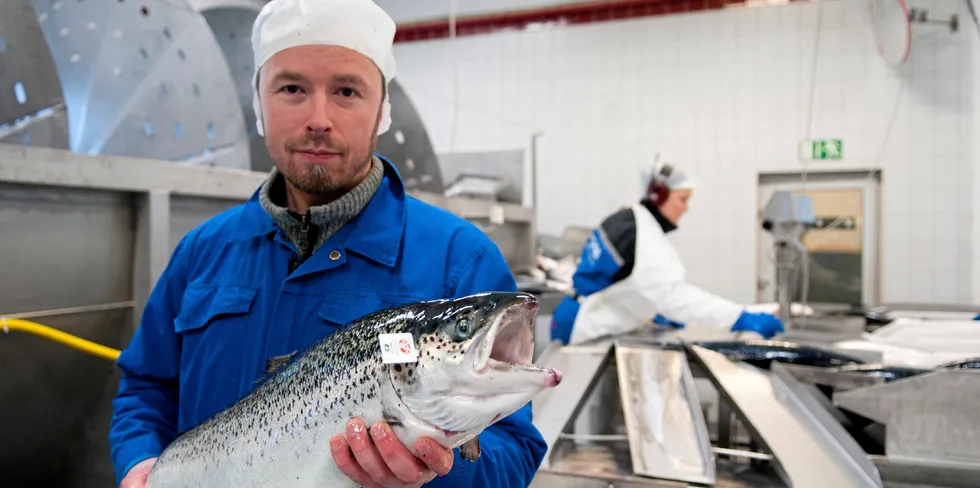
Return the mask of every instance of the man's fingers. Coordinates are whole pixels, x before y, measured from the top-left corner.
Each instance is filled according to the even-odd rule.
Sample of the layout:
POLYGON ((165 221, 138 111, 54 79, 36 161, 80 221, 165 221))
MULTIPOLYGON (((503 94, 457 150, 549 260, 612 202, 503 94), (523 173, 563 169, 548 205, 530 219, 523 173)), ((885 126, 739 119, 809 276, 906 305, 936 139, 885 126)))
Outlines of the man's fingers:
POLYGON ((145 488, 146 482, 150 471, 157 458, 149 458, 134 465, 124 477, 120 484, 120 488, 145 488))
POLYGON ((371 437, 381 457, 395 477, 405 483, 420 485, 433 479, 435 475, 426 465, 411 453, 398 439, 387 423, 379 422, 371 428, 371 437))
POLYGON ((453 462, 452 450, 444 448, 432 439, 421 439, 414 446, 421 459, 404 446, 386 422, 380 422, 374 425, 369 432, 363 422, 355 417, 347 425, 346 436, 337 436, 331 439, 331 450, 335 463, 344 474, 359 484, 367 488, 409 485, 413 487, 418 487, 434 479, 437 475, 445 475, 451 470, 453 462))
POLYGON ((354 418, 348 423, 346 435, 350 449, 359 465, 374 481, 383 486, 388 486, 397 481, 397 479, 388 466, 375 446, 363 421, 358 418, 354 418))
POLYGON ((415 444, 415 449, 421 457, 421 459, 432 471, 441 476, 448 474, 452 467, 454 459, 452 450, 439 445, 436 441, 426 438, 421 438, 415 444))
POLYGON ((360 485, 365 488, 373 488, 380 487, 361 467, 354 457, 346 440, 341 434, 332 438, 330 442, 331 451, 334 461, 340 470, 347 476, 360 485))

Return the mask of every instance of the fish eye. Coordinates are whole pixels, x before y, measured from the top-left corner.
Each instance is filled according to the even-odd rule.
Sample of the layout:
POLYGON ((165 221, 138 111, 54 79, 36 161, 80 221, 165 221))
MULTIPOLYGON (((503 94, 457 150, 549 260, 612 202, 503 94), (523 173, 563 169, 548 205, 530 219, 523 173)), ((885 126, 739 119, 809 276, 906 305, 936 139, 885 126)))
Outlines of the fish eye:
POLYGON ((456 328, 456 333, 459 337, 464 338, 468 338, 472 334, 473 330, 473 325, 472 321, 468 318, 462 318, 457 321, 456 328))

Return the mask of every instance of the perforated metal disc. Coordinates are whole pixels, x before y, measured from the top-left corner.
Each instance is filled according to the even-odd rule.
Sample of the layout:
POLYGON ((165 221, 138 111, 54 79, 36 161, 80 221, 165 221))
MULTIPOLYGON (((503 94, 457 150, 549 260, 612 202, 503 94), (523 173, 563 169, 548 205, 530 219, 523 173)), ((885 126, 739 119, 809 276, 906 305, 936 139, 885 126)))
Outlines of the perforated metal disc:
POLYGON ((424 191, 442 194, 444 190, 444 184, 437 156, 435 154, 424 124, 408 96, 396 79, 389 84, 390 98, 392 109, 392 123, 390 129, 379 137, 377 152, 390 160, 398 169, 404 180, 407 189, 424 191))
POLYGON ((268 172, 274 165, 266 149, 264 139, 257 134, 255 113, 252 107, 252 93, 251 82, 254 70, 254 58, 251 43, 251 32, 254 21, 263 4, 261 1, 231 0, 224 3, 216 0, 191 0, 191 4, 198 8, 204 8, 201 12, 211 28, 215 38, 220 46, 229 65, 235 84, 238 102, 243 115, 251 153, 251 170, 268 172))
POLYGON ((104 153, 173 160, 195 159, 213 152, 216 165, 248 168, 248 147, 244 119, 237 100, 233 79, 224 55, 204 18, 183 0, 34 0, 34 6, 61 80, 69 113, 71 150, 92 154, 104 153))
POLYGON ((68 135, 67 118, 61 86, 41 28, 29 0, 0 0, 0 142, 68 149, 68 135))

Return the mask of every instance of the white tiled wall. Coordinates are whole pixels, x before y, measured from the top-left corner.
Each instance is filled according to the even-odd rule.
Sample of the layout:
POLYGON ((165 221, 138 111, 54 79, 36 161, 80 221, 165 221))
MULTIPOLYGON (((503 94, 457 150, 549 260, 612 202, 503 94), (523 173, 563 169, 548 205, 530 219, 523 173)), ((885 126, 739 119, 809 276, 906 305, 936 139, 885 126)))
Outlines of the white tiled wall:
MULTIPOLYGON (((973 86, 973 107, 974 121, 972 129, 967 129, 968 139, 972 139, 972 168, 974 168, 972 176, 972 187, 976 189, 980 188, 980 159, 980 49, 973 43, 973 72, 972 76, 973 86)), ((980 191, 974 190, 973 195, 972 230, 972 274, 971 278, 972 298, 972 303, 980 303, 980 227, 977 223, 980 218, 974 218, 973 216, 980 216, 980 191)), ((969 0, 972 4, 974 13, 980 16, 980 0, 969 0)), ((974 29, 973 33, 980 39, 980 32, 974 29)), ((972 31, 968 25, 965 31, 972 31)), ((964 16, 969 24, 969 16, 964 16)))
POLYGON ((973 230, 973 216, 980 213, 980 199, 972 191, 980 176, 973 169, 980 161, 980 124, 976 96, 980 79, 980 39, 962 2, 951 0, 922 0, 934 18, 960 9, 961 29, 957 34, 936 26, 915 26, 912 58, 900 69, 887 68, 875 50, 863 0, 834 0, 774 7, 705 12, 544 30, 397 45, 398 75, 422 115, 438 152, 528 147, 532 132, 544 132, 539 142, 538 218, 541 231, 558 234, 567 225, 594 226, 611 211, 638 198, 640 169, 657 154, 695 170, 703 183, 675 237, 694 283, 743 303, 756 300, 756 184, 758 172, 798 171, 797 143, 805 137, 811 78, 816 76, 812 138, 843 138, 846 159, 839 163, 811 163, 809 170, 882 167, 881 292, 885 302, 980 303, 972 294, 980 294, 980 233, 973 230), (822 23, 815 76, 812 69, 818 22, 822 23), (884 140, 897 103, 897 111, 887 144, 884 140))

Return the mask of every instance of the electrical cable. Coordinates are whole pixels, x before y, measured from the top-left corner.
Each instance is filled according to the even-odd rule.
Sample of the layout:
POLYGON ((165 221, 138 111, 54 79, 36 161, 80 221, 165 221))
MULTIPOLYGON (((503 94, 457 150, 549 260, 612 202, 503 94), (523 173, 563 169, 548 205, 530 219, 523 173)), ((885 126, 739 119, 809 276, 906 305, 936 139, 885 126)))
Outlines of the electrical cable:
MULTIPOLYGON (((907 77, 901 76, 901 83, 885 129, 885 134, 869 170, 865 182, 872 183, 875 179, 876 175, 880 174, 882 167, 882 158, 890 140, 900 107, 903 101, 908 82, 907 77)), ((823 1, 818 4, 818 14, 812 65, 807 124, 805 131, 805 141, 811 141, 815 105, 817 72, 819 64, 819 47, 823 25, 823 1)), ((801 253, 800 259, 794 260, 794 265, 803 264, 800 302, 804 311, 802 327, 805 327, 807 315, 805 311, 808 304, 809 282, 809 255, 801 239, 795 239, 792 243, 801 253)), ((807 189, 808 175, 808 162, 804 159, 801 180, 804 193, 807 189)), ((846 219, 839 218, 820 230, 832 230, 839 227, 844 223, 846 219)), ((980 32, 980 24, 977 20, 976 13, 970 1, 965 0, 976 24, 980 32)), ((777 295, 779 291, 777 286, 777 295)))
MULTIPOLYGON (((819 64, 819 53, 823 27, 824 11, 824 2, 818 2, 818 12, 811 66, 811 78, 808 99, 807 117, 804 140, 808 142, 812 141, 812 131, 816 99, 817 75, 819 64)), ((804 261, 802 278, 804 285, 800 301, 805 312, 807 305, 807 299, 809 276, 809 264, 804 261)), ((801 175, 802 191, 806 192, 808 179, 808 160, 804 158, 802 162, 803 168, 801 175)), ((793 245, 798 248, 803 247, 804 260, 809 258, 802 243, 797 239, 793 245)), ((804 312, 802 327, 805 327, 806 316, 804 312)), ((778 283, 776 287, 777 297, 780 291, 778 283)))
MULTIPOLYGON (((815 106, 816 94, 817 72, 819 64, 819 53, 821 37, 823 26, 824 2, 818 2, 818 13, 813 51, 811 66, 811 79, 809 92, 808 109, 804 140, 809 142, 811 140, 815 106)), ((802 178, 803 190, 806 191, 808 163, 804 158, 803 165, 802 178)))

